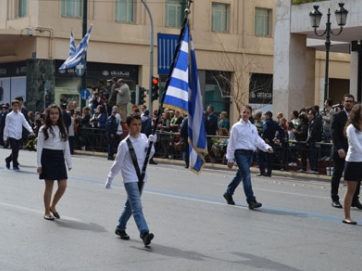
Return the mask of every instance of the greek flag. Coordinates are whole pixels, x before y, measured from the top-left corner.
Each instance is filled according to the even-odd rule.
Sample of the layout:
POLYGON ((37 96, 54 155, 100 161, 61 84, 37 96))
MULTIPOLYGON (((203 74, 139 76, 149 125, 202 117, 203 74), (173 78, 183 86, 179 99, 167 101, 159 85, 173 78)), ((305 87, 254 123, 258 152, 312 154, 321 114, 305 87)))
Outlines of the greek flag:
POLYGON ((70 40, 70 45, 69 56, 70 56, 76 52, 76 45, 73 32, 71 29, 70 40))
POLYGON ((60 70, 65 70, 76 66, 80 63, 82 62, 82 61, 85 57, 89 41, 91 32, 92 30, 92 26, 91 26, 86 34, 81 41, 78 48, 76 50, 73 54, 69 56, 61 66, 59 69, 60 70))
POLYGON ((195 52, 188 22, 184 30, 179 51, 174 53, 179 55, 177 55, 166 92, 163 105, 164 108, 172 108, 188 115, 188 140, 190 148, 190 169, 199 175, 205 163, 204 157, 207 155, 207 141, 203 111, 203 104, 196 60, 195 52))

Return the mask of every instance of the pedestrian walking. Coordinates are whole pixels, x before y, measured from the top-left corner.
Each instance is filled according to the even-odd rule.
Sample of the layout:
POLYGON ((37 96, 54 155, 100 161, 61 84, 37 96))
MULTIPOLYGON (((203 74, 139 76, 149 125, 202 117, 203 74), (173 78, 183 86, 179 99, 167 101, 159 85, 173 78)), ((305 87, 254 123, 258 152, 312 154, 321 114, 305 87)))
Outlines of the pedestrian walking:
POLYGON ((3 139, 6 146, 9 143, 12 151, 9 157, 5 158, 6 168, 10 170, 11 162, 13 162, 13 171, 18 171, 20 170, 18 161, 19 151, 22 141, 22 137, 23 127, 28 130, 31 135, 35 135, 31 127, 27 121, 25 117, 21 112, 20 105, 21 103, 17 100, 12 100, 12 111, 6 115, 3 139))
POLYGON ((44 198, 43 196, 45 210, 44 219, 48 220, 61 219, 56 207, 56 206, 66 190, 67 182, 67 173, 65 161, 68 167, 68 171, 72 169, 72 164, 70 151, 67 132, 67 129, 64 123, 61 108, 53 103, 46 110, 44 124, 40 129, 38 134, 37 157, 37 171, 39 174, 39 179, 43 179, 45 182, 44 198), (58 183, 58 188, 52 199, 52 193, 55 179, 58 183))
POLYGON ((273 148, 264 141, 259 135, 256 126, 249 121, 252 113, 252 108, 248 105, 244 105, 241 109, 240 113, 241 117, 240 121, 233 125, 231 129, 229 142, 227 148, 227 152, 226 157, 228 161, 227 166, 231 169, 236 161, 238 168, 238 170, 236 174, 229 184, 226 191, 223 195, 229 205, 235 205, 233 198, 234 191, 240 183, 242 181, 249 209, 253 210, 262 206, 261 202, 257 202, 252 188, 251 179, 250 168, 253 158, 253 154, 257 148, 265 152, 273 153, 273 148))
POLYGON ((350 213, 351 205, 358 185, 359 186, 362 179, 362 104, 356 104, 352 109, 350 113, 350 117, 348 121, 347 121, 345 134, 348 140, 348 149, 347 154, 345 160, 345 169, 344 178, 347 183, 347 188, 344 199, 344 216, 343 223, 352 225, 356 225, 358 223, 352 219, 350 213))
MULTIPOLYGON (((129 116, 127 116, 126 122, 129 128, 129 134, 119 145, 117 154, 114 162, 109 172, 105 185, 107 189, 111 188, 112 181, 121 170, 124 185, 127 195, 127 199, 122 212, 119 218, 115 233, 117 235, 124 240, 129 240, 130 236, 126 232, 127 223, 132 214, 140 233, 140 238, 142 239, 145 246, 150 245, 151 241, 154 237, 153 233, 150 232, 142 210, 141 194, 143 190, 144 184, 147 180, 147 174, 139 172, 141 167, 142 169, 146 156, 146 151, 150 141, 155 142, 158 136, 154 135, 150 135, 147 141, 146 135, 141 133, 141 114, 133 113, 129 116)), ((152 147, 150 155, 152 157, 154 153, 154 147, 152 147)))
MULTIPOLYGON (((331 206, 337 208, 343 208, 339 200, 339 195, 338 195, 340 180, 342 176, 344 170, 345 164, 345 158, 348 148, 348 141, 344 134, 344 128, 347 121, 349 117, 350 112, 355 104, 355 100, 353 95, 349 94, 345 94, 342 102, 343 104, 343 109, 337 113, 333 115, 331 125, 331 135, 334 149, 333 156, 334 171, 331 180, 331 197, 332 201, 331 206)), ((358 185, 354 196, 352 202, 352 207, 355 207, 362 210, 362 205, 359 200, 360 186, 358 185)))

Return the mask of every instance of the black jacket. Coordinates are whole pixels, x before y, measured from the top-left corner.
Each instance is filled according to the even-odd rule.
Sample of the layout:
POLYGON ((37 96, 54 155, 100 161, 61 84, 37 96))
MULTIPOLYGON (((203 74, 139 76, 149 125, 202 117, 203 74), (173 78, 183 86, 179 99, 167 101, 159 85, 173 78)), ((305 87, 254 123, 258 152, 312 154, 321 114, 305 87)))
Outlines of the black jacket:
POLYGON ((334 147, 334 152, 337 153, 339 149, 343 149, 346 153, 348 149, 348 141, 346 137, 344 135, 344 128, 348 118, 346 112, 343 110, 332 116, 331 129, 331 135, 334 147))

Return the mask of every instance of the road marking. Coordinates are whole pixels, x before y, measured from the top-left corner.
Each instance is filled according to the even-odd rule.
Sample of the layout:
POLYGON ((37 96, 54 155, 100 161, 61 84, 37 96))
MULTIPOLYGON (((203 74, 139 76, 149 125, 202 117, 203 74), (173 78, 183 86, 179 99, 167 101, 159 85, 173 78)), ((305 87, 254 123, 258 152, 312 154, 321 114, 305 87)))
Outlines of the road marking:
MULTIPOLYGON (((42 211, 35 209, 30 208, 23 206, 12 204, 1 202, 0 201, 0 205, 8 207, 13 209, 17 209, 23 211, 39 214, 44 214, 43 211, 42 211)), ((62 216, 63 219, 71 221, 80 222, 82 221, 76 218, 66 216, 62 216)))

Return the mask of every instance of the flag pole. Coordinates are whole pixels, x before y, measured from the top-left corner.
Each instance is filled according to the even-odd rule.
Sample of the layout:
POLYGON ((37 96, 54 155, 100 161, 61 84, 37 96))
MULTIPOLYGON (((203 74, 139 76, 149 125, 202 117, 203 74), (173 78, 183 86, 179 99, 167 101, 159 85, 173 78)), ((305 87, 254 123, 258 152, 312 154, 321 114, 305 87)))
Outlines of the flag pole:
MULTIPOLYGON (((176 46, 172 62, 169 71, 165 86, 165 91, 163 92, 159 106, 157 117, 153 126, 152 133, 153 136, 156 133, 158 121, 161 115, 162 108, 164 100, 166 95, 166 91, 168 87, 169 83, 175 64, 181 45, 183 36, 185 31, 188 24, 188 16, 191 12, 190 8, 193 1, 194 0, 188 0, 187 8, 185 10, 185 16, 182 28, 180 32, 180 35, 178 39, 177 46, 176 46)), ((153 145, 153 142, 149 142, 149 145, 147 151, 145 160, 142 168, 141 175, 142 179, 140 182, 140 189, 142 189, 143 183, 143 181, 147 167, 151 150, 153 145)))

